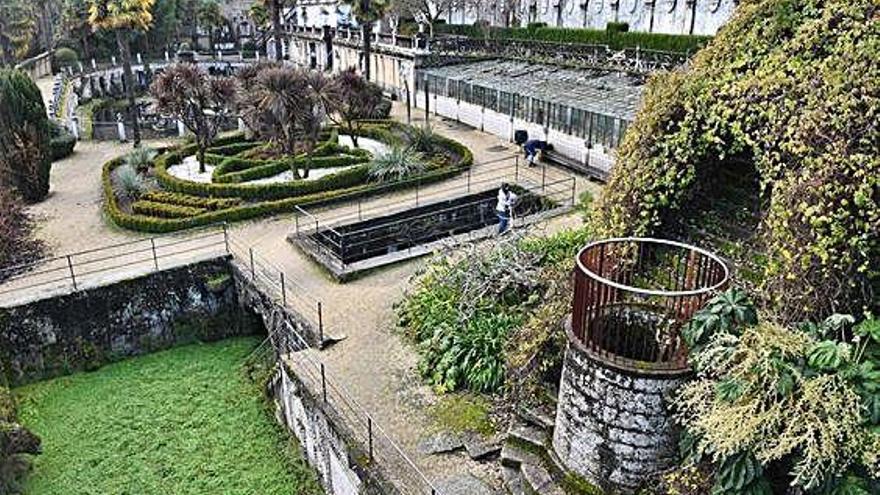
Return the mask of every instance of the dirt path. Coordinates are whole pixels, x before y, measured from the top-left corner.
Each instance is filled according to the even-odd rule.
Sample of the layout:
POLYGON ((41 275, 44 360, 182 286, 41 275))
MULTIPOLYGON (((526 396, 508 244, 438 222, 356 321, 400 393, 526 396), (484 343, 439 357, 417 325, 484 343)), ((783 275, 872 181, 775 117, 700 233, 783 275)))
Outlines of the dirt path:
MULTIPOLYGON (((339 284, 331 280, 322 270, 285 240, 293 225, 292 215, 282 215, 232 225, 230 231, 236 243, 254 250, 284 272, 291 285, 323 302, 327 332, 336 335, 343 334, 348 338, 319 353, 331 375, 355 395, 355 399, 372 413, 376 420, 432 480, 439 480, 455 474, 469 473, 496 487, 500 485, 500 475, 494 464, 480 464, 460 455, 426 457, 417 453, 416 446, 426 434, 435 429, 427 409, 438 399, 416 374, 417 353, 395 333, 394 304, 401 299, 410 279, 424 265, 424 260, 414 260, 378 270, 346 284, 339 284)), ((122 230, 105 219, 102 210, 101 166, 104 162, 127 151, 130 146, 105 142, 80 142, 71 157, 53 164, 50 197, 30 209, 39 222, 38 236, 46 241, 55 255, 87 249, 144 237, 140 234, 122 230)), ((470 129, 456 123, 437 119, 433 124, 437 132, 460 141, 471 148, 478 163, 517 153, 517 149, 493 136, 470 129)), ((575 214, 554 220, 541 228, 551 231, 580 223, 575 214)), ((584 179, 577 179, 578 191, 598 188, 584 179)), ((395 116, 403 115, 402 108, 395 107, 395 116)), ((554 168, 553 174, 568 175, 554 168)))

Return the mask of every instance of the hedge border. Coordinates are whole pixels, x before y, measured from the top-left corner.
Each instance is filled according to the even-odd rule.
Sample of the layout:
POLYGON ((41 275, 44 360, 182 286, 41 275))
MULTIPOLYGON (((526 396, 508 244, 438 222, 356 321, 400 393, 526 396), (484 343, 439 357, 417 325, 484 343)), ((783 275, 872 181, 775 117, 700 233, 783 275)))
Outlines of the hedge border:
MULTIPOLYGON (((102 171, 102 185, 104 196, 104 209, 108 217, 118 226, 132 230, 149 233, 168 233, 186 229, 220 223, 241 221, 263 216, 293 212, 297 206, 320 206, 408 188, 413 186, 440 181, 457 175, 469 169, 473 164, 473 154, 466 146, 449 138, 438 136, 438 139, 460 156, 459 164, 398 182, 380 185, 362 183, 356 186, 293 197, 239 205, 231 208, 206 212, 192 217, 169 219, 128 213, 122 210, 118 203, 112 187, 111 176, 113 170, 124 163, 124 157, 118 157, 105 162, 102 171)), ((176 152, 194 145, 185 145, 173 151, 169 151, 160 157, 176 152)))

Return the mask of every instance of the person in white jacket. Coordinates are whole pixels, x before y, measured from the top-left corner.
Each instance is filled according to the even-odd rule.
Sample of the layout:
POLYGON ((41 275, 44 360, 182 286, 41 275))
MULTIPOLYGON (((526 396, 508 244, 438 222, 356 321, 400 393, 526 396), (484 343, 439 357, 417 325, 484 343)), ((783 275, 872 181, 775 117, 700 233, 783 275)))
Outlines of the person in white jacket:
POLYGON ((507 183, 503 183, 499 189, 498 192, 496 207, 496 213, 499 220, 498 229, 498 233, 502 234, 509 229, 510 221, 513 211, 513 209, 518 198, 507 183))

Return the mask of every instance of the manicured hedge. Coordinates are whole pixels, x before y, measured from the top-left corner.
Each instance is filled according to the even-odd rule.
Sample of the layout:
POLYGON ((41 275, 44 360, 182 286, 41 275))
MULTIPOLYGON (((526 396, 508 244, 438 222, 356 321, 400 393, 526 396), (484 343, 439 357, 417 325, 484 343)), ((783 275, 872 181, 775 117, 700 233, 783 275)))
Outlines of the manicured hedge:
POLYGON ((165 189, 170 191, 200 196, 223 197, 227 198, 234 197, 250 200, 271 200, 304 195, 330 190, 350 187, 367 182, 368 176, 368 169, 367 165, 357 166, 334 173, 313 181, 301 181, 265 184, 246 184, 200 183, 178 178, 168 173, 167 167, 179 163, 183 156, 187 156, 192 151, 185 151, 190 147, 186 147, 170 152, 157 158, 154 170, 156 178, 165 189))
POLYGON ((50 144, 50 152, 52 161, 56 161, 65 158, 73 153, 76 143, 76 139, 69 131, 53 121, 50 121, 50 133, 51 137, 50 144))
POLYGON ((713 38, 708 36, 678 35, 610 30, 546 27, 509 28, 495 27, 486 28, 472 25, 461 25, 439 24, 434 26, 435 32, 459 35, 477 38, 485 38, 488 30, 488 37, 502 39, 522 39, 551 42, 606 45, 613 49, 638 48, 691 54, 695 52, 707 44, 713 38))
POLYGON ((209 210, 217 210, 230 208, 241 204, 242 200, 238 198, 216 198, 188 195, 179 193, 164 191, 150 191, 142 195, 140 199, 160 203, 198 208, 209 210))
POLYGON ((310 163, 303 157, 298 157, 292 160, 279 160, 262 166, 254 167, 238 172, 221 175, 214 178, 215 183, 241 183, 274 176, 286 171, 294 167, 298 169, 305 168, 307 164, 310 169, 316 169, 348 166, 366 162, 370 158, 362 156, 343 155, 339 156, 316 157, 312 159, 310 163))
MULTIPOLYGON (((197 183, 178 179, 168 174, 167 167, 194 153, 196 147, 191 144, 166 151, 157 158, 154 171, 158 180, 168 191, 148 192, 142 198, 142 202, 157 203, 165 206, 142 205, 137 208, 142 212, 146 207, 162 209, 160 214, 182 211, 167 206, 176 205, 206 210, 194 215, 173 218, 161 217, 157 214, 128 213, 121 209, 114 194, 110 178, 112 170, 123 163, 120 157, 105 163, 102 177, 105 200, 105 211, 118 226, 143 232, 164 233, 223 222, 239 221, 267 215, 291 212, 299 205, 316 206, 414 187, 452 177, 468 169, 473 163, 473 157, 469 149, 455 141, 438 136, 438 140, 459 158, 455 166, 449 166, 399 182, 381 185, 369 182, 368 165, 355 166, 313 181, 273 184, 215 184, 197 183), (208 202, 229 202, 222 205, 208 202)), ((224 146, 244 137, 239 133, 224 137, 224 146)), ((400 123, 375 122, 390 128, 403 127, 400 123)), ((366 134, 375 135, 376 125, 370 125, 366 134)), ((398 138, 386 128, 386 137, 398 138)))
POLYGON ((204 213, 207 209, 151 201, 145 200, 138 200, 132 204, 132 211, 137 214, 165 218, 179 218, 192 217, 204 213))

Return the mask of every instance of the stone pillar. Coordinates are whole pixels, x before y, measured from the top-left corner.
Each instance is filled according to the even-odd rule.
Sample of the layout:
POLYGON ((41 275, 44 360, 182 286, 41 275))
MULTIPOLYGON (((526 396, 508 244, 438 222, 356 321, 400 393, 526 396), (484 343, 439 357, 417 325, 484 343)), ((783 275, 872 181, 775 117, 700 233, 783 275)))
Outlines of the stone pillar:
POLYGON ((568 344, 561 379, 552 447, 562 463, 575 474, 611 493, 632 493, 653 474, 676 464, 678 431, 674 426, 668 406, 669 394, 687 380, 689 372, 636 371, 619 368, 587 350, 572 334, 567 322, 568 344))

